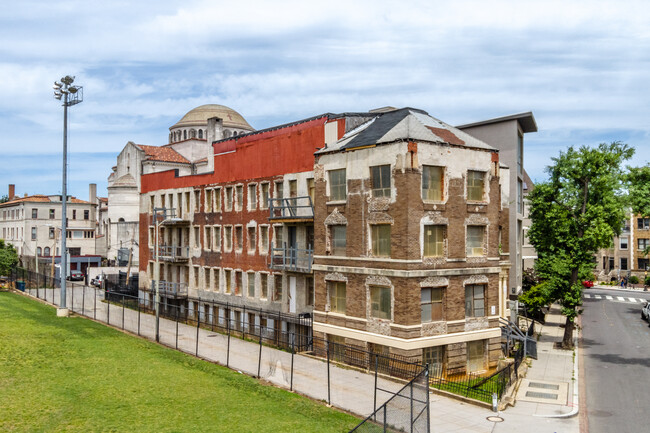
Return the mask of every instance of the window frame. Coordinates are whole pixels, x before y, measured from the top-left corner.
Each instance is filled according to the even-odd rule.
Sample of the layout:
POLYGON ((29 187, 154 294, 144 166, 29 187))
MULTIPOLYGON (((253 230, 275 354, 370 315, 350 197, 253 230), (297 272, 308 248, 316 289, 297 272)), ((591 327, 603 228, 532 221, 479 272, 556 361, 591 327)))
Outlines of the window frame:
POLYGON ((331 244, 331 254, 335 256, 347 256, 347 225, 341 224, 340 224, 330 226, 331 244), (342 239, 340 236, 342 231, 343 233, 342 239), (338 233, 339 237, 336 237, 338 233))
POLYGON ((258 206, 257 193, 257 184, 255 183, 251 183, 253 184, 248 184, 247 191, 247 205, 248 211, 253 211, 257 210, 258 206))
POLYGON ((441 166, 427 165, 423 165, 422 171, 421 190, 421 197, 424 202, 441 202, 445 200, 444 187, 445 171, 445 167, 441 166), (427 172, 431 169, 440 169, 439 178, 439 190, 440 198, 430 198, 431 192, 435 193, 438 188, 432 188, 432 183, 433 185, 431 174, 427 172), (425 189, 425 182, 429 183, 425 189), (424 195, 426 190, 426 196, 424 195), (427 174, 425 177, 425 172, 427 174))
POLYGON ((487 309, 486 284, 469 284, 465 286, 465 318, 487 317, 487 309), (477 296, 476 289, 481 289, 481 296, 477 296), (482 303, 482 307, 477 305, 482 303))
POLYGON ((391 257, 391 224, 370 224, 371 238, 371 252, 373 257, 391 257), (382 249, 382 245, 379 243, 387 243, 387 255, 382 249), (387 227, 388 235, 387 239, 383 237, 387 234, 385 233, 381 234, 387 227))
POLYGON ((391 177, 391 165, 389 164, 370 166, 370 174, 372 194, 373 198, 391 197, 391 186, 392 182, 391 177))
POLYGON ((346 314, 347 301, 347 283, 343 281, 326 281, 327 288, 327 292, 330 306, 330 312, 341 314, 346 314))
POLYGON ((427 323, 444 321, 444 301, 445 287, 421 287, 421 298, 420 302, 421 310, 421 323, 427 323), (429 305, 428 318, 425 319, 425 306, 429 305), (437 306, 435 310, 439 310, 439 314, 434 314, 434 305, 437 306), (425 299, 424 293, 429 293, 428 299, 425 299), (434 293, 439 294, 439 300, 436 296, 434 300, 434 293))
POLYGON ((482 225, 467 225, 466 232, 466 257, 484 257, 486 254, 485 242, 486 236, 486 226, 482 225), (480 247, 474 246, 470 246, 470 230, 473 231, 475 230, 480 231, 481 235, 480 243, 480 247), (475 254, 475 250, 479 248, 481 249, 481 254, 475 254), (470 253, 470 248, 472 249, 471 254, 470 253))
POLYGON ((343 202, 347 200, 347 174, 345 168, 328 170, 329 192, 330 192, 329 201, 336 202, 343 202))
POLYGON ((486 183, 485 179, 486 173, 485 171, 475 170, 468 170, 467 173, 466 189, 467 191, 466 197, 468 202, 485 202, 486 198, 486 183), (478 198, 474 198, 475 192, 479 190, 479 186, 481 193, 481 197, 477 199, 478 198), (480 181, 480 185, 476 184, 480 181))
POLYGON ((392 291, 390 286, 372 285, 369 287, 371 307, 370 308, 370 317, 377 319, 388 320, 392 320, 392 291), (382 307, 388 307, 388 311, 382 310, 382 307))
MULTIPOLYGON (((441 224, 424 224, 423 229, 423 257, 429 258, 444 257, 445 255, 446 226, 441 224), (428 231, 432 228, 435 232, 440 231, 440 240, 434 239, 434 246, 429 246, 430 242, 428 241, 431 235, 428 231), (433 254, 431 249, 434 249, 433 254)), ((433 236, 434 238, 437 236, 433 236)))

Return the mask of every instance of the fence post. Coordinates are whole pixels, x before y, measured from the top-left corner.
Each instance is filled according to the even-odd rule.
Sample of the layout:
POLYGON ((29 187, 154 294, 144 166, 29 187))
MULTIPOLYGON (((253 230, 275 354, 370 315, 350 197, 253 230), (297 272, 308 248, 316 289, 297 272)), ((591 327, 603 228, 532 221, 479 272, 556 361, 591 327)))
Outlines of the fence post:
POLYGON ((176 306, 176 328, 175 345, 175 349, 178 350, 178 337, 179 319, 179 306, 176 306))
POLYGON ((228 335, 227 346, 227 355, 226 366, 229 367, 230 344, 231 335, 230 328, 230 311, 231 310, 227 309, 228 315, 226 318, 227 324, 227 331, 228 335))
POLYGON ((107 301, 106 306, 107 304, 107 324, 111 325, 110 324, 110 288, 107 293, 108 294, 107 299, 108 297, 107 301))
POLYGON ((123 295, 121 300, 122 302, 122 330, 124 330, 125 326, 125 296, 123 295))
POLYGON ((260 378, 261 365, 262 347, 262 337, 260 332, 259 345, 259 349, 258 368, 258 372, 257 377, 260 378))
POLYGON ((410 395, 410 432, 413 433, 414 416, 413 411, 414 410, 413 405, 413 383, 412 381, 410 387, 409 385, 410 395))
POLYGON ((85 315, 85 284, 82 289, 82 315, 86 316, 85 315))
MULTIPOLYGON (((373 413, 375 413, 377 409, 376 405, 377 401, 377 395, 378 375, 378 354, 375 354, 375 364, 374 385, 374 400, 373 409, 374 409, 373 413)), ((376 419, 376 414, 375 416, 375 421, 376 419)))
MULTIPOLYGON (((36 277, 37 282, 36 287, 37 294, 37 298, 39 298, 39 274, 37 274, 36 277)), ((38 261, 38 258, 37 259, 38 261)))
POLYGON ((93 319, 97 320, 96 319, 96 307, 97 291, 95 288, 93 291, 93 319))
POLYGON ((330 387, 331 389, 330 378, 330 343, 331 342, 327 341, 327 375, 328 395, 328 404, 331 405, 331 392, 330 387))
POLYGON ((140 313, 140 300, 139 295, 138 293, 137 304, 138 317, 137 330, 137 335, 140 336, 140 322, 141 318, 140 313))
MULTIPOLYGON (((198 313, 197 311, 197 319, 196 338, 196 344, 195 355, 198 357, 199 336, 200 318, 200 308, 198 313)), ((200 302, 199 304, 199 309, 200 307, 200 302)))
POLYGON ((70 288, 71 290, 71 311, 74 312, 74 300, 75 284, 71 282, 70 288))
MULTIPOLYGON (((294 365, 295 345, 295 334, 296 333, 292 334, 291 349, 291 361, 290 382, 290 391, 294 390, 293 389, 293 383, 294 365)), ((260 335, 261 333, 261 327, 260 329, 260 335)))
POLYGON ((427 432, 431 431, 430 430, 430 381, 429 383, 430 378, 429 376, 430 372, 429 368, 429 364, 427 362, 426 367, 425 375, 426 385, 426 393, 427 427, 427 432))

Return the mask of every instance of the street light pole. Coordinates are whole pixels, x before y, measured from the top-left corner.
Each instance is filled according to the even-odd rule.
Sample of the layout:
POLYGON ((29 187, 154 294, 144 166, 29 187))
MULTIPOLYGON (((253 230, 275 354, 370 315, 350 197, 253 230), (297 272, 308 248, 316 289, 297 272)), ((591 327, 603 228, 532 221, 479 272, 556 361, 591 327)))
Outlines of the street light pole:
POLYGON ((74 77, 67 75, 58 82, 54 82, 54 96, 58 101, 63 97, 64 116, 63 123, 63 149, 62 184, 62 193, 61 200, 62 206, 61 250, 61 260, 60 283, 61 288, 60 295, 60 305, 57 311, 57 316, 62 317, 67 317, 69 313, 67 308, 66 293, 67 265, 68 267, 66 242, 67 236, 67 133, 67 108, 83 101, 83 88, 80 86, 73 86, 74 77))
MULTIPOLYGON (((155 286, 155 338, 156 342, 159 342, 159 316, 160 294, 160 277, 159 248, 159 232, 160 222, 158 217, 158 213, 159 209, 154 209, 155 227, 155 266, 154 270, 155 286)), ((163 210, 164 213, 164 207, 163 210)))

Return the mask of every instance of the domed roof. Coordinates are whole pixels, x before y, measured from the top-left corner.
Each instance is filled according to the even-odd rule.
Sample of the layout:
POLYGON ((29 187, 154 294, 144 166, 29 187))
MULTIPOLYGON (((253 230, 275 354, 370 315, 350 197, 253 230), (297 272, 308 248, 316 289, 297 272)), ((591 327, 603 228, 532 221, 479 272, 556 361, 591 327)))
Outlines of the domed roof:
POLYGON ((255 131, 240 114, 231 108, 222 105, 214 104, 206 104, 193 109, 183 116, 181 120, 171 127, 170 130, 181 127, 196 126, 203 126, 207 125, 207 119, 214 117, 222 118, 224 127, 238 128, 255 131))

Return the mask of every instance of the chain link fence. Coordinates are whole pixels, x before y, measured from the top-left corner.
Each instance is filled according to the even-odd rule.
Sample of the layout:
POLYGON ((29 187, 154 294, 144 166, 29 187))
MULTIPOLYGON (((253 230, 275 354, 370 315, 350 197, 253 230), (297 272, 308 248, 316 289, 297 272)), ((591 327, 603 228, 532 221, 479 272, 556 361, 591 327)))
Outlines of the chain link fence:
MULTIPOLYGON (((388 394, 393 402, 386 409, 387 419, 408 418, 412 408, 419 415, 422 405, 428 398, 420 397, 423 366, 407 358, 370 352, 361 348, 328 341, 312 335, 310 318, 259 309, 244 308, 240 305, 189 298, 191 303, 197 301, 200 308, 160 303, 158 326, 156 326, 155 305, 148 293, 130 290, 121 282, 107 278, 105 282, 106 289, 95 288, 71 281, 66 282, 67 307, 73 312, 187 353, 228 367, 357 414, 369 414, 378 411, 377 406, 388 394), (412 391, 401 389, 405 380, 410 381, 412 391), (397 402, 410 398, 410 392, 414 394, 411 403, 397 402), (407 412, 398 416, 399 410, 407 412)), ((19 284, 26 293, 56 306, 60 306, 60 281, 28 270, 16 269, 9 278, 16 288, 19 284)))

